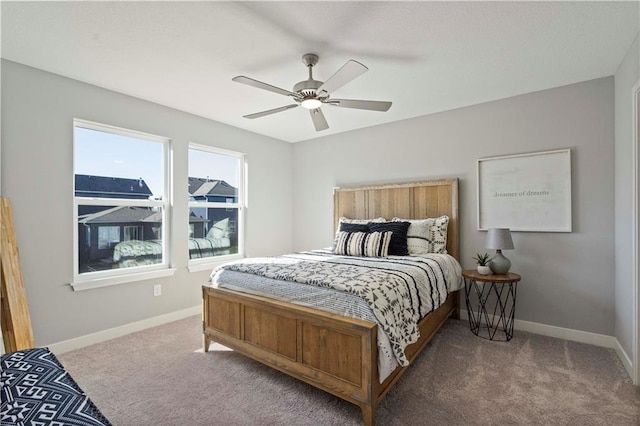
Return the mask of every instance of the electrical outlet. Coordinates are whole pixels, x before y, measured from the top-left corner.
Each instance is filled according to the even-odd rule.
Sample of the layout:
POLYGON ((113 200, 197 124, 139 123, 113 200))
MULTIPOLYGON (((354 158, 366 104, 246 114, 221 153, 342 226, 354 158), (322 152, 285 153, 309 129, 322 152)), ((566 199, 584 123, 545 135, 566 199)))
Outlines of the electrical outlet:
POLYGON ((160 296, 162 294, 161 285, 162 284, 155 284, 153 288, 153 292, 154 296, 160 296))

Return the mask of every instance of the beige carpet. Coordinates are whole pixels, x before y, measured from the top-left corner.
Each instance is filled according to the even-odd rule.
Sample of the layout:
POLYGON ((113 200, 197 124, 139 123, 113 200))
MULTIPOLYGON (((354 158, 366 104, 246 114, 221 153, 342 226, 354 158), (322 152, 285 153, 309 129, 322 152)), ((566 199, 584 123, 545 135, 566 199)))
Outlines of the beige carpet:
MULTIPOLYGON (((507 343, 486 341, 471 334, 466 322, 449 320, 379 406, 377 425, 640 425, 640 389, 633 385, 613 350, 516 331, 513 340, 507 343)), ((201 351, 201 320, 196 316, 61 355, 59 359, 114 425, 131 426, 154 425, 361 425, 361 412, 357 407, 233 352, 214 348, 206 354, 201 351)))

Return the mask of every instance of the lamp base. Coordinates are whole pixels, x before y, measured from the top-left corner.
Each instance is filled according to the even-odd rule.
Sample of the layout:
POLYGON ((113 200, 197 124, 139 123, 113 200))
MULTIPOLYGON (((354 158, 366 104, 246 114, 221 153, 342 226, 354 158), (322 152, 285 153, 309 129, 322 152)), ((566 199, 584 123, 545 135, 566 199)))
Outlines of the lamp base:
POLYGON ((494 255, 489 263, 490 268, 494 274, 503 275, 508 273, 511 266, 510 260, 503 255, 500 250, 497 250, 496 254, 494 255))

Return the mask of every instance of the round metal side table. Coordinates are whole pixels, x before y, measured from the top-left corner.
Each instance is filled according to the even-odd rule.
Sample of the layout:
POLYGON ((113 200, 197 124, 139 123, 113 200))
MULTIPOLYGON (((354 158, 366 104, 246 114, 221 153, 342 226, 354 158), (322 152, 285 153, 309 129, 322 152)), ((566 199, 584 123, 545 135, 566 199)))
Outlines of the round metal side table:
POLYGON ((465 298, 471 331, 477 336, 487 339, 509 341, 513 336, 517 283, 521 280, 521 276, 512 272, 502 275, 493 274, 487 275, 480 274, 475 270, 463 270, 463 275, 465 283, 465 298), (499 330, 500 334, 496 335, 499 330))

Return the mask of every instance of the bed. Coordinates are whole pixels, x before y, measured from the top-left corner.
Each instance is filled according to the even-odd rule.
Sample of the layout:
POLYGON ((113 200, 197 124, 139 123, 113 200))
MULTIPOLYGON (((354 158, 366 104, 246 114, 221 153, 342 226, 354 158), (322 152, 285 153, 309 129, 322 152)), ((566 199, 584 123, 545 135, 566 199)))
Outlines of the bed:
MULTIPOLYGON (((454 291, 444 296, 444 303, 417 322, 420 337, 403 349, 407 362, 381 377, 379 369, 378 323, 257 294, 208 284, 203 286, 203 319, 204 351, 214 341, 357 405, 361 408, 365 425, 374 425, 378 403, 405 372, 410 364, 450 315, 459 318, 459 290, 454 291)), ((334 189, 334 224, 337 231, 341 217, 366 219, 399 217, 409 219, 436 218, 444 215, 448 217, 446 252, 454 258, 459 260, 458 233, 458 179, 442 179, 415 183, 339 188, 334 189)))

